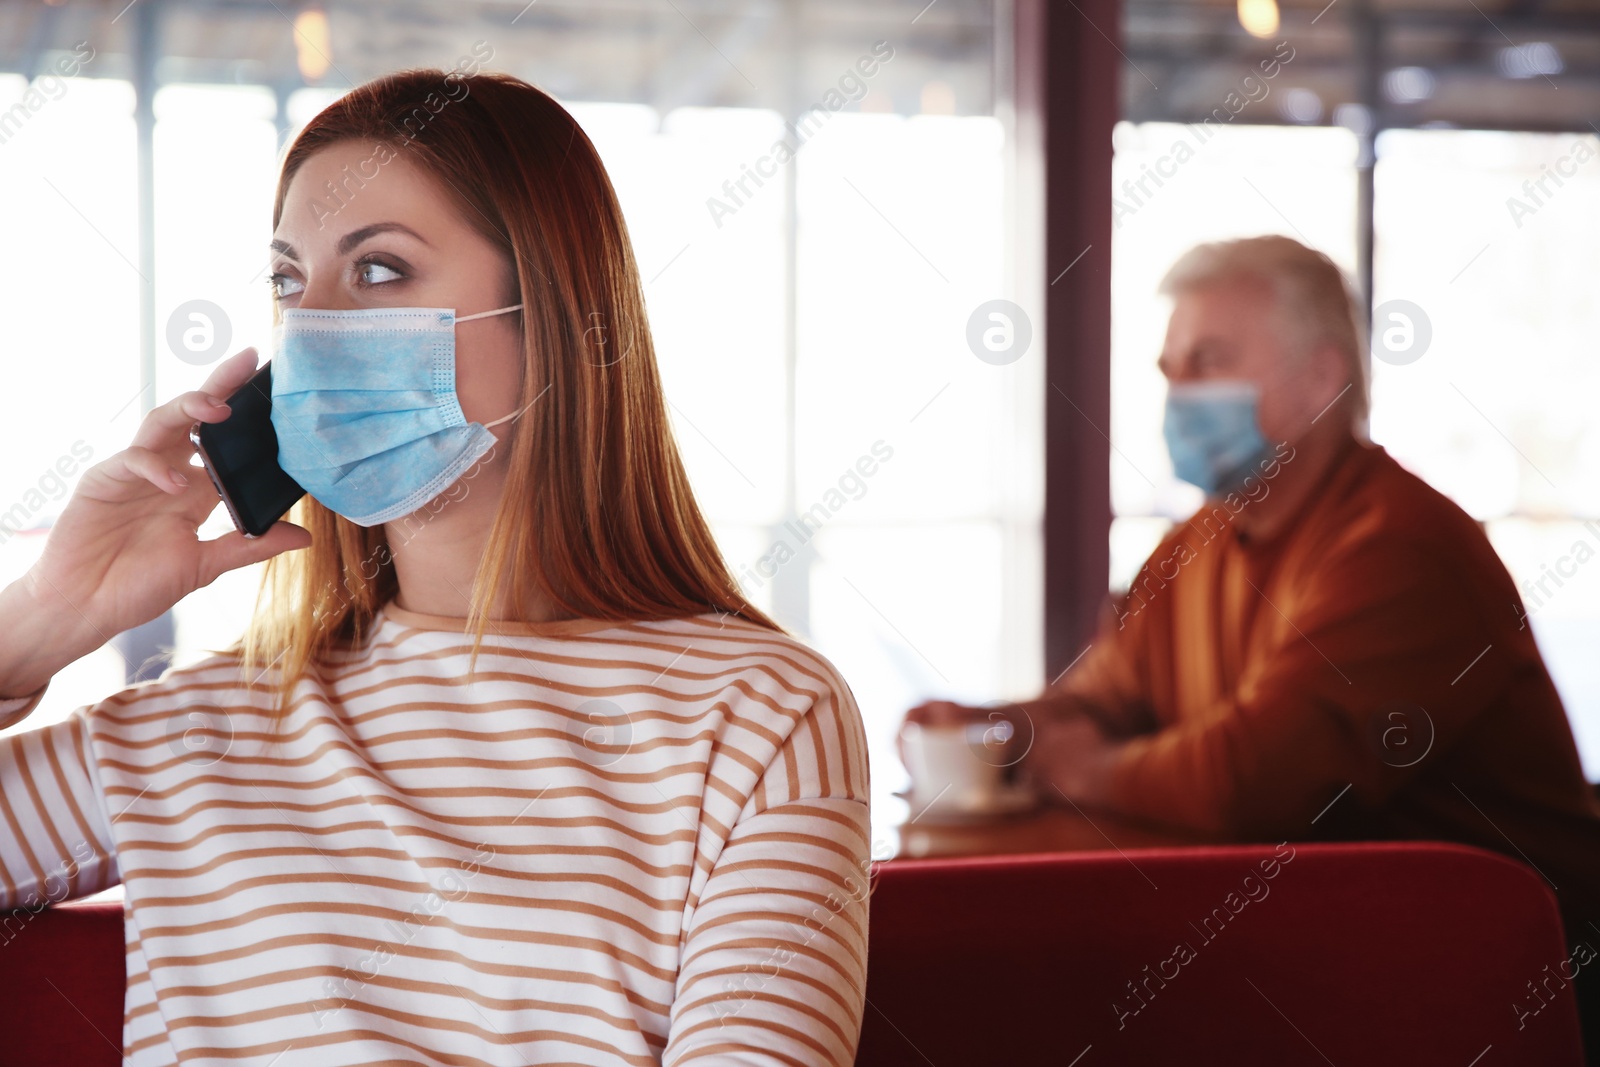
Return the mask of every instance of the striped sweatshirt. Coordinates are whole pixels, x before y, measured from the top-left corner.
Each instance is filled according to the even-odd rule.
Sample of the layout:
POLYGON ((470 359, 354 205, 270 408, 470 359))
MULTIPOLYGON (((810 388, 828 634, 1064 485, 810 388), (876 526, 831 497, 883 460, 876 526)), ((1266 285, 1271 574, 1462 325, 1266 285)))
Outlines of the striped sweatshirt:
MULTIPOLYGON (((62 722, 0 739, 0 873, 5 940, 17 935, 41 906, 123 884, 126 938, 125 1063, 138 1067, 184 1064, 334 1065, 379 1064, 851 1064, 865 997, 869 836, 867 745, 854 695, 828 659, 798 641, 732 616, 709 614, 661 621, 492 623, 471 677, 465 620, 406 611, 389 605, 362 647, 337 653, 298 680, 287 715, 275 712, 270 686, 244 686, 236 658, 222 653, 76 710, 62 722)), ((31 710, 43 692, 0 703, 0 719, 31 710)))

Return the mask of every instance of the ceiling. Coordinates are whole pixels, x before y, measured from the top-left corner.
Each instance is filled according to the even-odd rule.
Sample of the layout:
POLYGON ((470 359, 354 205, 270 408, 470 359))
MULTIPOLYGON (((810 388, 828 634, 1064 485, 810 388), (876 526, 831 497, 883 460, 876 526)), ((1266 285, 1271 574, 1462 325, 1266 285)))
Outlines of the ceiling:
POLYGON ((1594 132, 1600 120, 1600 0, 1332 0, 1279 0, 1280 26, 1272 36, 1260 40, 1244 32, 1234 3, 1217 0, 1127 0, 1124 19, 1124 115, 1131 120, 1201 121, 1219 108, 1253 97, 1230 121, 1237 123, 1353 123, 1368 115, 1380 127, 1444 127, 1594 132), (1270 80, 1258 78, 1275 53, 1291 57, 1270 80))
POLYGON ((133 0, 0 0, 0 71, 40 74, 78 41, 90 41, 96 57, 84 70, 89 76, 131 78, 142 33, 152 42, 157 85, 180 82, 264 84, 284 91, 311 85, 342 89, 405 67, 451 67, 480 42, 493 49, 492 68, 516 73, 564 99, 647 103, 664 110, 680 104, 799 108, 815 102, 882 39, 895 53, 870 80, 871 106, 913 113, 923 109, 926 84, 941 83, 934 101, 961 115, 993 113, 994 0, 803 0, 471 0, 133 0), (295 16, 309 6, 326 11, 329 31, 325 52, 332 65, 319 77, 305 78, 298 67, 295 16))
MULTIPOLYGON (((666 110, 681 103, 795 109, 816 103, 879 40, 890 42, 895 55, 870 81, 868 106, 908 113, 942 109, 958 114, 991 114, 995 107, 996 15, 1010 0, 650 0, 319 0, 330 27, 327 72, 307 79, 299 68, 294 18, 308 0, 0 0, 0 71, 39 75, 81 40, 95 48, 87 76, 132 78, 141 40, 155 58, 155 81, 260 84, 285 92, 310 84, 342 89, 403 66, 448 67, 483 43, 493 48, 492 66, 526 77, 563 99, 634 101, 666 110)), ((1125 0, 1121 38, 1123 115, 1131 120, 1228 121, 1237 124, 1355 124, 1600 132, 1600 0, 1276 0, 1281 19, 1276 32, 1259 40, 1243 30, 1234 0, 1125 0)))

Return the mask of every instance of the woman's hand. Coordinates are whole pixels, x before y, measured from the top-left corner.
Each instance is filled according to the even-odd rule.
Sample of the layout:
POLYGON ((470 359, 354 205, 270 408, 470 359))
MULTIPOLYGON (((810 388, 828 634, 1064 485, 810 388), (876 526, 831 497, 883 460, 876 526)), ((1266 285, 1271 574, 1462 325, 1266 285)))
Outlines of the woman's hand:
POLYGON ((0 654, 0 696, 21 696, 37 689, 62 667, 97 648, 118 633, 159 616, 187 594, 212 582, 222 573, 311 543, 307 530, 281 520, 258 539, 247 539, 235 530, 208 542, 197 537, 197 529, 218 505, 218 495, 203 468, 189 466, 195 450, 188 436, 193 422, 221 422, 230 411, 221 401, 249 380, 256 367, 256 350, 247 348, 219 364, 199 390, 184 393, 146 414, 129 447, 86 470, 49 534, 39 559, 22 579, 0 593, 0 617, 6 618, 8 635, 0 654))

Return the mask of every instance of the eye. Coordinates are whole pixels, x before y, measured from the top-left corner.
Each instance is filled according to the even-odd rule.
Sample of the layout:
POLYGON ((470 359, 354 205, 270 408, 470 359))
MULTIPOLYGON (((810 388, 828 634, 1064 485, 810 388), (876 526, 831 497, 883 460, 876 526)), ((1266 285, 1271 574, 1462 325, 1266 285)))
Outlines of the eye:
POLYGON ((1195 364, 1198 371, 1212 373, 1227 369, 1232 363, 1230 353, 1217 345, 1206 345, 1196 352, 1195 364))
POLYGON ((380 261, 373 259, 363 259, 357 263, 357 275, 361 285, 377 285, 403 279, 404 275, 396 268, 380 261))
POLYGON ((269 287, 274 299, 280 300, 284 298, 301 292, 304 287, 299 281, 281 273, 272 273, 268 279, 269 287))

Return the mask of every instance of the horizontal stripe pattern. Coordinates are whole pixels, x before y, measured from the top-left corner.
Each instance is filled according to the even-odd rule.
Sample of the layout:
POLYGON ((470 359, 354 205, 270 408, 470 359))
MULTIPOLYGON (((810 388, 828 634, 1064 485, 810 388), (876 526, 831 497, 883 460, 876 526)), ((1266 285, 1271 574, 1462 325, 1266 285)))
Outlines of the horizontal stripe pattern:
MULTIPOLYGON (((125 1063, 134 1065, 275 1063, 284 1067, 390 1062, 471 1064, 852 1063, 864 1004, 869 838, 867 747, 851 689, 826 658, 792 638, 726 615, 524 629, 487 636, 469 676, 472 639, 448 620, 388 608, 364 648, 337 654, 300 681, 280 722, 268 682, 245 687, 235 659, 218 655, 78 710, 61 723, 0 739, 0 894, 8 940, 40 906, 123 883, 126 939, 125 1063)), ((0 718, 38 699, 0 700, 0 718)))

